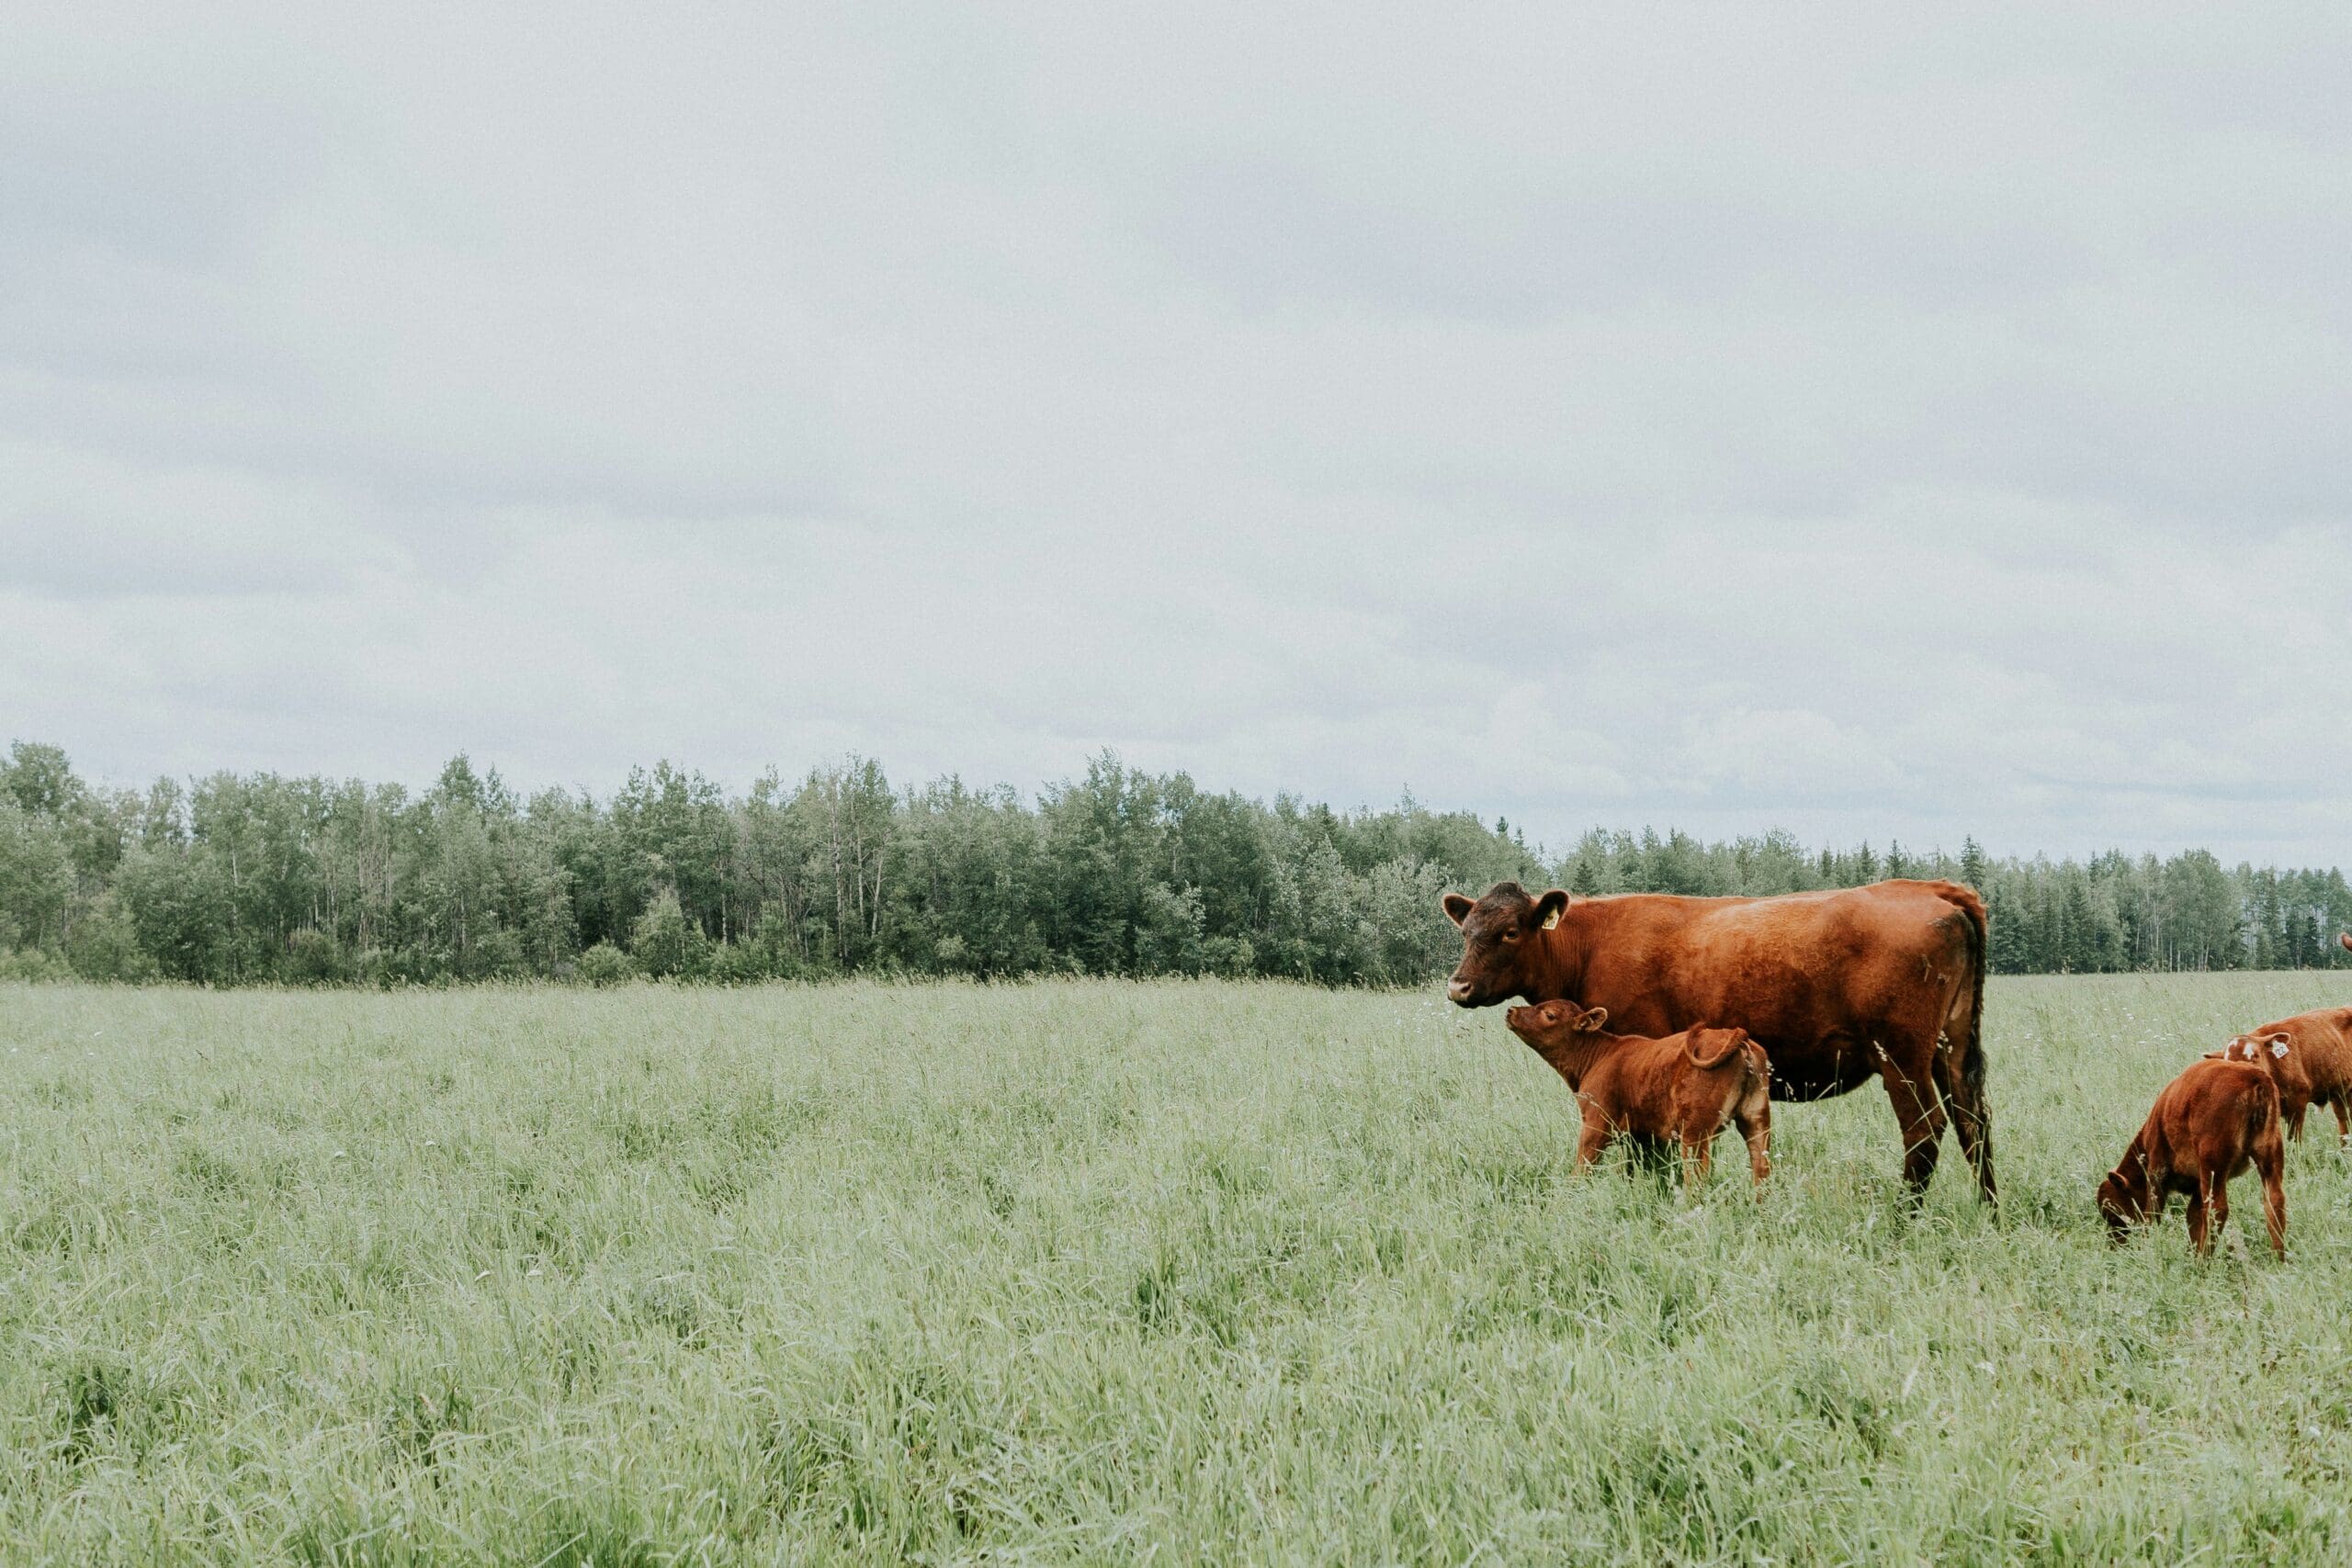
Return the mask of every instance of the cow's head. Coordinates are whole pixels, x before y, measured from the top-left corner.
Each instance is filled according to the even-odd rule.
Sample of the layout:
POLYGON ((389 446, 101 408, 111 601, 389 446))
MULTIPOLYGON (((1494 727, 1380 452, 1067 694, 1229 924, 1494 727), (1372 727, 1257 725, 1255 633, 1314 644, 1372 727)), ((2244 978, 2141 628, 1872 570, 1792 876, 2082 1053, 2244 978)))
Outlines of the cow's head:
POLYGON ((1457 893, 1447 892, 1442 901, 1446 915, 1463 931, 1465 953, 1448 984, 1447 998, 1461 1007, 1491 1006, 1516 995, 1525 995, 1540 982, 1541 933, 1556 926, 1570 895, 1555 888, 1533 898, 1516 882, 1502 882, 1476 901, 1457 893))
POLYGON ((1586 1010, 1570 1001, 1555 999, 1534 1005, 1510 1008, 1506 1014, 1507 1024, 1518 1036, 1532 1045, 1551 1047, 1568 1044, 1577 1034, 1600 1031, 1607 1021, 1607 1009, 1586 1010))

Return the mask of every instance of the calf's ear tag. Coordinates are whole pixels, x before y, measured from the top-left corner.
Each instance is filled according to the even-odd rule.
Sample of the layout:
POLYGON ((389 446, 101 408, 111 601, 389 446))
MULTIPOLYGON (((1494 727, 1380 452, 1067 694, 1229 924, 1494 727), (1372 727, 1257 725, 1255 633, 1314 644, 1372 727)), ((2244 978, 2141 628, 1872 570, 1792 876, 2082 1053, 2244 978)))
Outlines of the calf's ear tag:
POLYGON ((1561 917, 1561 911, 1555 908, 1547 916, 1540 928, 1547 931, 1555 929, 1559 923, 1561 917))
POLYGON ((2282 1058, 2289 1054, 2289 1046, 2284 1041, 2274 1041, 2271 1046, 2271 1053, 2275 1058, 2282 1058))

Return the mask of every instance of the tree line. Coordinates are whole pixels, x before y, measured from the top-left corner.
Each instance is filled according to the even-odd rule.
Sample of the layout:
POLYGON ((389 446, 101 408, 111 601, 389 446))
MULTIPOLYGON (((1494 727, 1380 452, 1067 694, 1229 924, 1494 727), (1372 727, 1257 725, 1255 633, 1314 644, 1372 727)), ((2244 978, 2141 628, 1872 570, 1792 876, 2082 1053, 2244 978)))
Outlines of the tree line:
POLYGON ((1581 893, 1765 894, 1857 885, 1886 876, 1939 876, 1973 884, 1988 897, 1994 967, 2007 974, 2352 964, 2333 936, 2352 924, 2352 892, 2338 871, 2227 868, 2211 853, 1991 860, 1971 839, 1959 852, 1809 849, 1783 832, 1709 843, 1679 832, 1593 831, 1551 860, 1508 824, 1416 804, 1342 812, 1282 794, 1270 803, 1127 767, 1110 752, 1026 802, 1009 787, 974 788, 953 777, 899 788, 874 761, 851 758, 790 780, 772 770, 740 795, 666 761, 636 772, 607 799, 555 787, 523 795, 460 755, 429 788, 233 772, 129 791, 83 781, 58 747, 16 741, 0 769, 0 976, 383 986, 533 978, 607 983, 637 976, 733 983, 870 973, 1009 977, 1046 974, 1270 976, 1326 984, 1420 985, 1448 970, 1461 951, 1438 895, 1508 880, 1581 893))

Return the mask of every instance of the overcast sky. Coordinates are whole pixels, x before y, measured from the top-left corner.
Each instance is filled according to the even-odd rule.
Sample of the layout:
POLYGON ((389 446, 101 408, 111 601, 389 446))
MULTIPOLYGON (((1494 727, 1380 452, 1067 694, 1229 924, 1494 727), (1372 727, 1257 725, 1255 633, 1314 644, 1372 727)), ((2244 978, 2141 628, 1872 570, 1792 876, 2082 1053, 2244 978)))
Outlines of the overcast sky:
POLYGON ((945 772, 1035 789, 1105 747, 1219 788, 1503 813, 1556 846, 1593 823, 2057 852, 2211 845, 2232 858, 2352 864, 2352 11, 2211 7, 1624 7, 1108 6, 375 7, 47 8, 16 0, 0 18, 0 735, 54 740, 110 782, 233 767, 425 781, 459 749, 521 783, 611 787, 632 763, 671 756, 729 784, 859 750, 907 781, 945 772))

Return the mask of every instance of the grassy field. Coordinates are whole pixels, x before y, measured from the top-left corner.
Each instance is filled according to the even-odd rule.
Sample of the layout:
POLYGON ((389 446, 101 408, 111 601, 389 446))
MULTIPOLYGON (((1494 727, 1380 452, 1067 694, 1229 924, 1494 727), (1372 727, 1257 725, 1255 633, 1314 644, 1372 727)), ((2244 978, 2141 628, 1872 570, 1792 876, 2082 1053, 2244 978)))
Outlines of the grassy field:
POLYGON ((2197 1265, 2178 1222, 2120 1252, 2107 1246, 2089 1199, 2163 1080, 2233 1026, 2343 998, 2341 979, 2292 976, 1996 981, 1987 1009, 2005 1208, 1997 1224, 1974 1203, 1951 1150, 1922 1215, 1901 1203, 1894 1122, 1881 1093, 1778 1111, 1774 1187, 1758 1206, 1735 1157, 1695 1200, 1648 1176, 1572 1178, 1573 1100, 1491 1012, 1464 1016, 1428 997, 1189 983, 351 995, 17 987, 0 999, 0 1562, 616 1562, 870 1561, 1209 1562, 2341 1562, 2352 1555, 2352 1172, 2322 1113, 2289 1157, 2290 1262, 2269 1260, 2249 1179, 2222 1256, 2197 1265))

